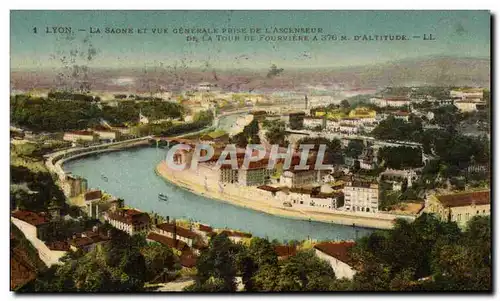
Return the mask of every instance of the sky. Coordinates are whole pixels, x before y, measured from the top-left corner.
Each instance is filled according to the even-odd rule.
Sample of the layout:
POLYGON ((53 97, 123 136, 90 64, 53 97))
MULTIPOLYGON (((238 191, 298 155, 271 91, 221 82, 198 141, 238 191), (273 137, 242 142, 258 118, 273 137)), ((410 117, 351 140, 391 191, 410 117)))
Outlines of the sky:
POLYGON ((325 67, 338 67, 374 64, 397 60, 435 56, 445 56, 490 58, 490 13, 486 11, 11 11, 11 35, 10 40, 12 69, 34 69, 55 68, 73 63, 68 61, 72 50, 83 51, 87 54, 74 62, 91 67, 116 68, 139 68, 148 66, 185 66, 195 68, 269 68, 270 64, 288 68, 325 67), (316 35, 320 41, 244 41, 242 33, 239 41, 225 42, 217 41, 216 34, 196 35, 198 42, 188 42, 186 35, 172 33, 180 28, 221 28, 271 29, 276 28, 321 28, 324 33, 316 35), (386 34, 409 36, 412 40, 400 41, 354 41, 355 36, 386 34), (135 34, 104 34, 106 28, 132 28, 135 34), (58 27, 71 27, 72 34, 47 33, 47 28, 58 27), (321 41, 321 35, 347 36, 349 41, 321 41), (166 34, 151 33, 153 28, 169 29, 166 34), (435 40, 425 42, 422 38, 424 34, 432 34, 435 40), (87 55, 89 48, 97 50, 89 62, 87 55), (142 34, 135 32, 140 28, 147 28, 149 32, 142 34), (100 29, 102 33, 90 33, 90 27, 100 29), (202 41, 203 37, 211 37, 213 41, 202 41), (417 34, 420 38, 411 38, 417 34))

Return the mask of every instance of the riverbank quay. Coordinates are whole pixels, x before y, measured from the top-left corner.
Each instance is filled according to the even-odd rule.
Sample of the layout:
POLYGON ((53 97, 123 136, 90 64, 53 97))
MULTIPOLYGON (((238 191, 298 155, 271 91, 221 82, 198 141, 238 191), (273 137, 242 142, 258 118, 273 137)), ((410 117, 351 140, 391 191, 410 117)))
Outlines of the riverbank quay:
POLYGON ((59 180, 63 180, 66 174, 61 166, 65 163, 64 162, 93 154, 97 154, 107 152, 120 150, 133 147, 149 145, 149 141, 153 136, 147 136, 116 142, 108 143, 87 147, 79 147, 62 150, 44 156, 46 165, 49 171, 57 175, 59 180))
POLYGON ((287 207, 276 201, 271 201, 255 197, 255 187, 247 187, 230 185, 226 185, 223 191, 217 188, 217 184, 206 185, 198 182, 189 170, 180 171, 176 171, 169 169, 163 160, 156 166, 155 171, 158 176, 171 183, 187 190, 195 194, 234 205, 278 216, 287 218, 336 224, 377 229, 389 229, 393 228, 394 222, 397 218, 404 218, 412 221, 415 217, 389 214, 383 213, 354 213, 342 211, 334 211, 315 207, 309 208, 299 207, 301 208, 287 207))

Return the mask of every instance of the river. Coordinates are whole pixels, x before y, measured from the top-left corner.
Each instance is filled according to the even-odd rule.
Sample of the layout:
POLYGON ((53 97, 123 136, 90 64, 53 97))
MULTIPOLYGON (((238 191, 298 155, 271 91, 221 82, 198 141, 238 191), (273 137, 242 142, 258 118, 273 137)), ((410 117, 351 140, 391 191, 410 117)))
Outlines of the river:
POLYGON ((95 155, 71 161, 64 164, 65 171, 87 178, 89 187, 101 189, 117 197, 123 198, 127 206, 134 207, 147 212, 153 211, 162 215, 205 223, 217 228, 227 227, 249 232, 256 236, 283 241, 311 239, 318 240, 344 240, 353 239, 372 233, 371 229, 290 219, 271 215, 221 202, 194 194, 167 182, 155 174, 154 169, 157 163, 165 157, 165 150, 152 147, 145 147, 95 155), (168 196, 168 201, 159 201, 157 196, 161 193, 168 196), (103 175, 109 180, 104 180, 103 175))

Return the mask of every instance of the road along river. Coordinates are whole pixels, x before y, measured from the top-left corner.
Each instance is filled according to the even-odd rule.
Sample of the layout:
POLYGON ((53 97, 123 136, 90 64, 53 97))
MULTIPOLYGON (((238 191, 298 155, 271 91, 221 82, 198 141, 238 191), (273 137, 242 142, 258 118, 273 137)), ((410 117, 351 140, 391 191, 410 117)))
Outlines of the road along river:
POLYGON ((88 180, 89 188, 99 188, 117 197, 123 198, 127 206, 134 207, 147 212, 152 211, 171 218, 180 218, 205 223, 217 228, 222 228, 226 227, 249 232, 256 236, 283 241, 288 240, 302 240, 310 238, 316 240, 343 240, 354 239, 370 233, 374 230, 364 228, 317 222, 313 222, 291 219, 272 215, 233 205, 197 195, 165 181, 155 173, 155 167, 165 156, 166 150, 152 147, 142 147, 133 149, 95 155, 66 162, 63 167, 65 171, 84 177, 88 180), (168 196, 168 201, 161 201, 157 198, 160 193, 168 196))

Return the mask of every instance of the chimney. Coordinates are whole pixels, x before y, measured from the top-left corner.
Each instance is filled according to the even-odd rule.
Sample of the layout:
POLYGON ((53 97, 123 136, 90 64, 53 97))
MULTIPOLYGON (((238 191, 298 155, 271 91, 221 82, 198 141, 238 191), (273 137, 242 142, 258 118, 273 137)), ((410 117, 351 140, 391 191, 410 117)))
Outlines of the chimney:
POLYGON ((170 219, 169 220, 169 216, 166 217, 166 222, 169 223, 170 219))

